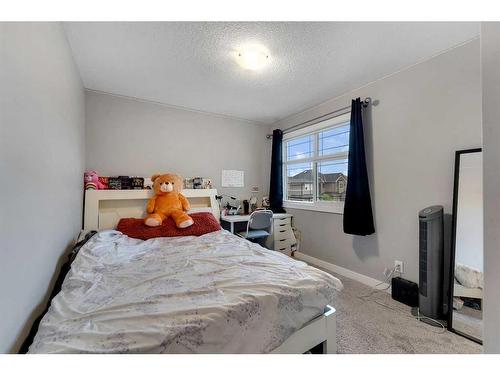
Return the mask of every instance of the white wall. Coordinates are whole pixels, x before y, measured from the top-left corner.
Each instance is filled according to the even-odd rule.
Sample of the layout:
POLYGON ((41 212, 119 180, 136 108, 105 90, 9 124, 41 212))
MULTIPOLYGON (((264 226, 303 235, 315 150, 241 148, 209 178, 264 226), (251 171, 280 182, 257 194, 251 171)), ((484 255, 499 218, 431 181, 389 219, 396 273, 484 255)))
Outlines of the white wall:
POLYGON ((186 177, 198 176, 212 178, 216 188, 221 192, 233 194, 242 199, 250 197, 251 186, 258 186, 261 193, 267 194, 270 169, 270 142, 265 136, 268 130, 266 126, 232 118, 176 108, 164 105, 106 94, 86 91, 86 166, 104 176, 128 175, 147 176, 161 172, 174 172, 186 177), (221 169, 229 169, 244 170, 245 188, 221 188, 221 169))
POLYGON ((500 302, 498 288, 500 284, 500 198, 500 105, 500 23, 483 23, 481 29, 482 88, 483 102, 483 169, 484 207, 484 251, 485 275, 484 330, 484 350, 488 353, 500 353, 500 302))
POLYGON ((405 277, 418 282, 418 211, 426 206, 441 204, 451 214, 452 204, 454 154, 456 150, 481 146, 481 108, 479 43, 478 39, 339 97, 329 100, 318 106, 274 124, 271 128, 285 128, 350 104, 351 98, 368 96, 380 102, 378 106, 373 106, 371 112, 372 121, 365 121, 365 143, 375 219, 376 234, 365 237, 343 234, 342 215, 299 210, 287 210, 295 215, 295 223, 302 232, 303 243, 301 251, 307 254, 377 279, 382 279, 384 267, 392 267, 395 259, 405 261, 405 277))
POLYGON ((17 351, 34 318, 46 302, 47 294, 58 261, 81 227, 82 209, 82 175, 84 167, 84 91, 61 25, 57 23, 0 23, 0 208, 0 352, 17 351))

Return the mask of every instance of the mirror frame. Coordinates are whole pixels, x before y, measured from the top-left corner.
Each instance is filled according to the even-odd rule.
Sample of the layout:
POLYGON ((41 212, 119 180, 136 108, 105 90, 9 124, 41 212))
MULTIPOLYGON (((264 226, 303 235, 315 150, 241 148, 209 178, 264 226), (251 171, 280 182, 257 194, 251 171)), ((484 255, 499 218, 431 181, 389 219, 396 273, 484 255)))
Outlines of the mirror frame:
POLYGON ((453 193, 452 224, 450 260, 449 297, 448 302, 449 304, 447 324, 448 330, 454 333, 471 340, 482 345, 482 340, 459 331, 455 330, 452 323, 453 317, 453 288, 455 275, 455 260, 456 240, 457 218, 458 191, 459 185, 460 163, 460 159, 463 154, 482 152, 482 148, 469 149, 459 150, 455 152, 454 181, 453 193))

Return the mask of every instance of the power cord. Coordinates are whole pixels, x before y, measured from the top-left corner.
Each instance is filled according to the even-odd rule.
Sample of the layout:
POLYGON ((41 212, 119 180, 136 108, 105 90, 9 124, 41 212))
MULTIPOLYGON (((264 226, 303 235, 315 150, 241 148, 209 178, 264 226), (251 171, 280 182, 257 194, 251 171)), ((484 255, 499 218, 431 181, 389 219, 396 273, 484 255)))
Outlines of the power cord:
POLYGON ((425 319, 426 319, 436 324, 441 327, 441 330, 439 332, 435 332, 441 334, 442 334, 446 332, 446 328, 443 323, 439 322, 439 321, 426 316, 421 314, 419 308, 417 308, 417 315, 416 320, 426 323, 422 320, 425 319))
POLYGON ((375 289, 385 291, 383 290, 388 290, 391 286, 390 282, 386 287, 382 288, 383 289, 378 288, 379 285, 386 284, 390 279, 391 281, 392 277, 395 273, 399 273, 399 272, 395 266, 394 268, 392 268, 388 275, 387 275, 385 280, 379 283, 374 286, 375 289))
MULTIPOLYGON (((384 280, 374 286, 374 290, 368 294, 359 296, 357 297, 366 301, 371 301, 376 303, 382 306, 390 309, 394 311, 403 313, 406 315, 408 312, 405 310, 392 307, 376 300, 368 299, 379 291, 383 291, 388 290, 391 286, 390 282, 385 288, 378 288, 378 286, 382 285, 388 282, 392 278, 395 273, 400 273, 397 268, 398 267, 393 267, 384 280)), ((432 326, 438 325, 437 326, 441 327, 440 331, 435 333, 442 334, 446 332, 446 328, 443 323, 431 318, 421 314, 419 308, 417 308, 417 316, 414 318, 421 322, 426 323, 425 319, 435 324, 428 324, 432 326)))
POLYGON ((371 294, 358 296, 358 298, 365 299, 370 297, 376 293, 378 291, 383 291, 387 290, 391 287, 390 282, 386 287, 382 288, 378 288, 379 286, 387 283, 397 271, 398 274, 399 272, 396 267, 393 267, 389 273, 384 280, 377 284, 372 288, 376 289, 374 290, 370 293, 371 294))
POLYGON ((300 251, 301 239, 302 239, 301 232, 298 228, 294 227, 292 227, 293 234, 295 238, 296 242, 296 244, 294 245, 292 245, 292 249, 291 256, 294 257, 295 253, 300 251))

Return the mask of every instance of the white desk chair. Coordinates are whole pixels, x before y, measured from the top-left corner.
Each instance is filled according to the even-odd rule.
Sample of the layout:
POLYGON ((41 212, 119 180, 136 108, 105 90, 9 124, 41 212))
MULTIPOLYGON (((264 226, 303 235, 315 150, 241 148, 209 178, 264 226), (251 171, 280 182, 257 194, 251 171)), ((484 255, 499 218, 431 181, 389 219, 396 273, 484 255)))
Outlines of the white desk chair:
POLYGON ((253 242, 257 242, 261 243, 265 239, 272 234, 273 226, 273 212, 270 210, 257 210, 251 214, 247 224, 247 228, 246 232, 241 232, 237 233, 237 235, 248 240, 253 242))

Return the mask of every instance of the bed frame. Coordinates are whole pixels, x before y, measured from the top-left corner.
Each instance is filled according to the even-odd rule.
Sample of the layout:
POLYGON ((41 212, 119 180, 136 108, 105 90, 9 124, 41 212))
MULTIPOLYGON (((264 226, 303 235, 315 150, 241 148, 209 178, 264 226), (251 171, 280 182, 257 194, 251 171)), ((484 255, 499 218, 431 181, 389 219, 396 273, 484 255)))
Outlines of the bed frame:
MULTIPOLYGON (((121 218, 127 217, 142 218, 146 216, 146 201, 154 195, 151 189, 145 189, 141 190, 85 190, 84 217, 83 230, 96 230, 115 229, 118 222, 121 218)), ((182 193, 187 198, 190 203, 191 207, 190 213, 197 212, 211 212, 218 220, 220 217, 220 212, 216 198, 217 193, 216 189, 185 189, 182 193)))
MULTIPOLYGON (((114 229, 121 218, 127 217, 144 218, 146 202, 153 194, 151 190, 87 190, 85 194, 84 213, 84 222, 83 227, 84 231, 114 229)), ((336 340, 336 311, 333 307, 326 305, 323 314, 310 321, 300 329, 294 333, 283 343, 271 353, 276 354, 301 354, 319 346, 323 354, 333 354, 337 353, 336 340)), ((216 197, 217 193, 216 189, 186 189, 182 192, 189 201, 191 206, 190 212, 212 212, 216 218, 220 219, 220 211, 216 197)))
POLYGON ((466 297, 470 298, 483 299, 483 290, 480 288, 470 288, 466 287, 456 282, 455 281, 454 286, 453 297, 466 297))

